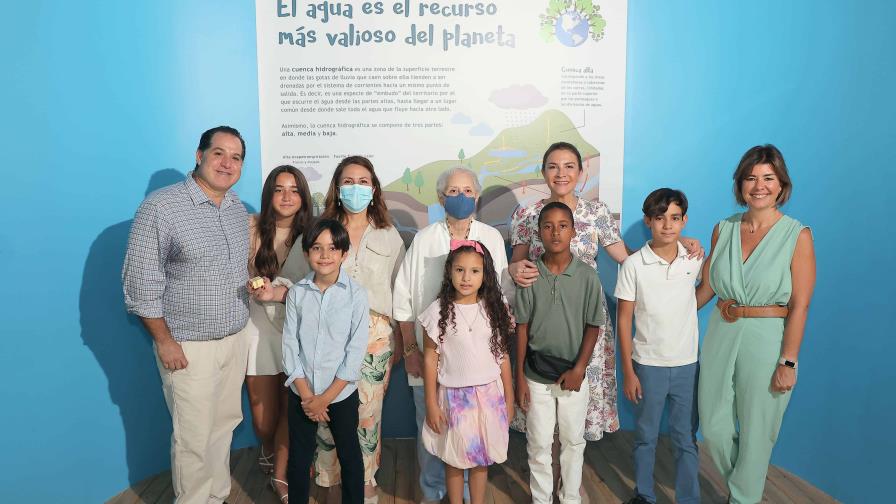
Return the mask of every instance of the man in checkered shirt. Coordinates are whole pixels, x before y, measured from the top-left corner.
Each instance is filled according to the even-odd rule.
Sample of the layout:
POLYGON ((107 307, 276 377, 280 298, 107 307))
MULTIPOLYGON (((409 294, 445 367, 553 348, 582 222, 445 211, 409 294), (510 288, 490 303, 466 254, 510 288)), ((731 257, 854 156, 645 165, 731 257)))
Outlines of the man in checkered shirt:
POLYGON ((122 275, 127 310, 139 316, 153 340, 165 398, 173 421, 171 448, 172 481, 177 504, 223 503, 230 493, 229 456, 233 430, 242 420, 241 389, 246 370, 247 348, 243 336, 236 334, 245 326, 248 316, 247 272, 249 236, 247 211, 231 188, 239 179, 245 153, 245 144, 237 129, 221 125, 202 134, 196 154, 196 167, 184 181, 161 189, 149 195, 139 207, 132 225, 122 275))

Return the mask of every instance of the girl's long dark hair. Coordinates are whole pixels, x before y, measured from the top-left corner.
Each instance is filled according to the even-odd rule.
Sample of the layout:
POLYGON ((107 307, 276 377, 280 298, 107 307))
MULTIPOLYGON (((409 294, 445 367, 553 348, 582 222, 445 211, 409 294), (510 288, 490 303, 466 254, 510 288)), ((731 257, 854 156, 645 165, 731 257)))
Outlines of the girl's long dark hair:
MULTIPOLYGON (((492 355, 497 359, 509 352, 513 328, 509 309, 503 298, 494 264, 488 249, 479 241, 479 245, 483 252, 483 281, 478 293, 479 299, 483 301, 486 315, 490 324, 492 333, 489 341, 489 345, 492 355)), ((440 309, 438 326, 439 330, 439 342, 443 344, 449 322, 456 331, 455 311, 453 304, 456 297, 456 292, 451 280, 451 274, 455 258, 459 255, 465 253, 479 254, 473 246, 465 245, 451 251, 446 260, 443 276, 443 280, 438 297, 440 309)))
POLYGON ((254 258, 254 266, 259 275, 272 279, 276 277, 282 266, 278 260, 274 247, 274 240, 276 232, 276 217, 272 202, 276 185, 276 177, 283 173, 289 173, 295 178, 296 184, 301 201, 301 207, 294 217, 289 235, 286 240, 287 246, 291 248, 298 238, 308 227, 312 218, 312 200, 308 184, 304 176, 296 167, 289 165, 281 165, 272 170, 266 179, 262 190, 261 201, 261 209, 258 220, 257 233, 260 244, 254 258))

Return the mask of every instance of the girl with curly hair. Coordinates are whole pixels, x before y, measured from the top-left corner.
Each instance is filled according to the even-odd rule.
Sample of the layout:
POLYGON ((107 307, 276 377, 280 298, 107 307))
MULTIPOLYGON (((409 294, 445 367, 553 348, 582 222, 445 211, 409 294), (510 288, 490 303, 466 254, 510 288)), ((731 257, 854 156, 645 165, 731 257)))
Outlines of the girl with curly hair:
POLYGON ((422 434, 423 447, 444 462, 449 500, 453 504, 459 504, 463 501, 464 471, 469 469, 469 491, 472 504, 484 503, 487 478, 487 467, 491 464, 504 462, 507 457, 509 420, 514 410, 510 363, 507 357, 514 323, 502 293, 491 255, 481 242, 469 240, 452 240, 438 297, 418 318, 425 332, 424 345, 424 388, 426 407, 426 422, 422 434))

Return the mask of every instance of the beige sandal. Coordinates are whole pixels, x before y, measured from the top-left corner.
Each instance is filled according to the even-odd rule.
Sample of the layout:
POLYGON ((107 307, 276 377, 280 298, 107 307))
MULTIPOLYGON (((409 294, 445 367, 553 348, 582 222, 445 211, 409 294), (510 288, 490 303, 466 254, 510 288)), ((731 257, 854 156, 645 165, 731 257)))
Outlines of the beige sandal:
POLYGON ((288 482, 271 477, 270 480, 270 485, 272 489, 279 498, 284 504, 288 504, 288 482), (278 483, 287 487, 287 493, 281 494, 277 486, 278 483))
POLYGON ((266 455, 264 451, 263 445, 261 445, 260 450, 260 455, 258 458, 258 464, 262 472, 267 475, 272 474, 274 466, 273 461, 274 454, 273 453, 266 455))

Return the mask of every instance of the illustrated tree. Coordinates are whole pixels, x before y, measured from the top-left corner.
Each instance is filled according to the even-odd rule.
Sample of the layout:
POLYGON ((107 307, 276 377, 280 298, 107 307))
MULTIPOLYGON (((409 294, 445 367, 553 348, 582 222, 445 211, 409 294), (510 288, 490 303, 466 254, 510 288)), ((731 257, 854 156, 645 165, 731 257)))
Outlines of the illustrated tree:
POLYGON ((424 179, 422 173, 423 172, 417 172, 416 176, 414 179, 414 184, 418 189, 418 194, 422 193, 422 188, 424 184, 424 179))
POLYGON ((325 195, 320 192, 315 192, 312 196, 313 204, 314 208, 314 212, 317 216, 321 214, 325 206, 325 195))
POLYGON ((458 157, 460 162, 462 163, 464 160, 466 156, 463 148, 461 148, 458 153, 458 157))
POLYGON ((406 186, 406 191, 409 191, 409 187, 412 182, 412 176, 409 168, 407 166, 403 173, 401 180, 406 186))

